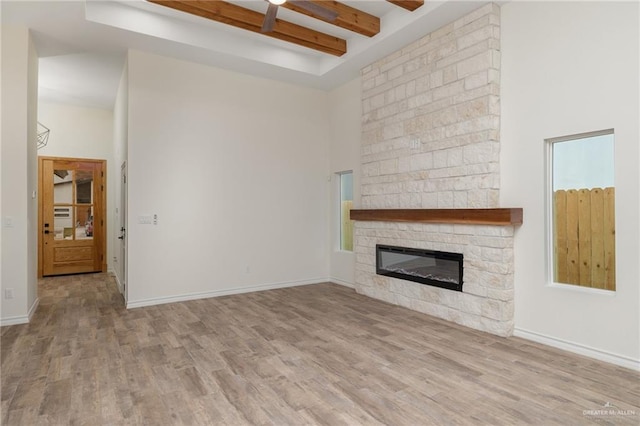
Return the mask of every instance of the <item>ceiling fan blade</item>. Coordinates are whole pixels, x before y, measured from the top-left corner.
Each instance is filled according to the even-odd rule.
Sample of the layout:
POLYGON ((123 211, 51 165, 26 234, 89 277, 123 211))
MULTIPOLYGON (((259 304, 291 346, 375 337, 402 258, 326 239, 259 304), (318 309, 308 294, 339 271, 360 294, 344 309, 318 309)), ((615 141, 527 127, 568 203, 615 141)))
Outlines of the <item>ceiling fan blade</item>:
POLYGON ((277 5, 270 3, 269 4, 263 23, 261 30, 264 33, 272 31, 275 24, 278 7, 277 5))
POLYGON ((306 10, 312 14, 322 18, 323 19, 332 22, 334 22, 338 16, 338 13, 332 10, 323 7, 310 1, 306 0, 289 0, 289 3, 306 10))

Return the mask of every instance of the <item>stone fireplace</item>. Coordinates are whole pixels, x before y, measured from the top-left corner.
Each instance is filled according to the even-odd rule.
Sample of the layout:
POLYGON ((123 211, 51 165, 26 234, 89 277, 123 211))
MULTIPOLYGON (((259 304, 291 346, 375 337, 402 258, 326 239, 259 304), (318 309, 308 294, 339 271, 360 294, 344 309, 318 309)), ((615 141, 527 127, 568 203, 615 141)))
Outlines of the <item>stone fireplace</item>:
MULTIPOLYGON (((362 70, 363 106, 361 168, 361 209, 483 209, 499 207, 500 96, 500 8, 494 4, 488 4, 415 42, 362 70)), ((354 250, 356 254, 356 289, 359 293, 474 328, 503 336, 512 335, 514 321, 513 268, 513 225, 379 221, 357 220, 354 232, 354 250), (376 274, 376 244, 463 254, 464 287, 459 291, 424 285, 390 276, 376 274)))

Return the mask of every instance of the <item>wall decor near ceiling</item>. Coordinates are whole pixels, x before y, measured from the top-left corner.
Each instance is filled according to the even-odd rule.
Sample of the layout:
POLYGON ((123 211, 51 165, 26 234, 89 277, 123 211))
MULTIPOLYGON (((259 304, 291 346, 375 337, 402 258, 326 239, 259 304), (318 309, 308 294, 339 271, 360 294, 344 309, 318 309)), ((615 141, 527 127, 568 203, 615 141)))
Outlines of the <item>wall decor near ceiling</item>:
POLYGON ((37 125, 37 149, 40 149, 47 145, 50 132, 50 129, 43 125, 42 123, 38 122, 37 125))

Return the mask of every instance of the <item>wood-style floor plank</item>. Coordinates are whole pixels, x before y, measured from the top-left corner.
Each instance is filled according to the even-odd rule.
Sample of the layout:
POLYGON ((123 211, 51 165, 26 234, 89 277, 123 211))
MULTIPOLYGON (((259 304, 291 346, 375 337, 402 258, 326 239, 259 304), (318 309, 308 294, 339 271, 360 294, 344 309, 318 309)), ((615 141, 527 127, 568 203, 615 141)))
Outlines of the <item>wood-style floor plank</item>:
POLYGON ((356 294, 353 290, 328 283, 126 310, 113 278, 104 273, 42 279, 39 285, 40 306, 30 324, 4 327, 1 331, 1 425, 118 425, 122 424, 183 425, 497 425, 640 424, 640 373, 516 338, 505 339, 466 328, 356 294))

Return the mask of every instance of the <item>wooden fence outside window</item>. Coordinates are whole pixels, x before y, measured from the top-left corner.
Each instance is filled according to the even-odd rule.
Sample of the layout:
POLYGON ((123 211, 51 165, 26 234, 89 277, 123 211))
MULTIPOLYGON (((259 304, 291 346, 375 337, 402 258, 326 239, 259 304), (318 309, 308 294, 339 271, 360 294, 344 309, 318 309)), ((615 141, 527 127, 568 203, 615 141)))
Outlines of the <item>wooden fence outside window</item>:
POLYGON ((615 193, 613 187, 605 188, 559 190, 554 192, 553 214, 554 218, 554 282, 611 290, 615 290, 615 193))

